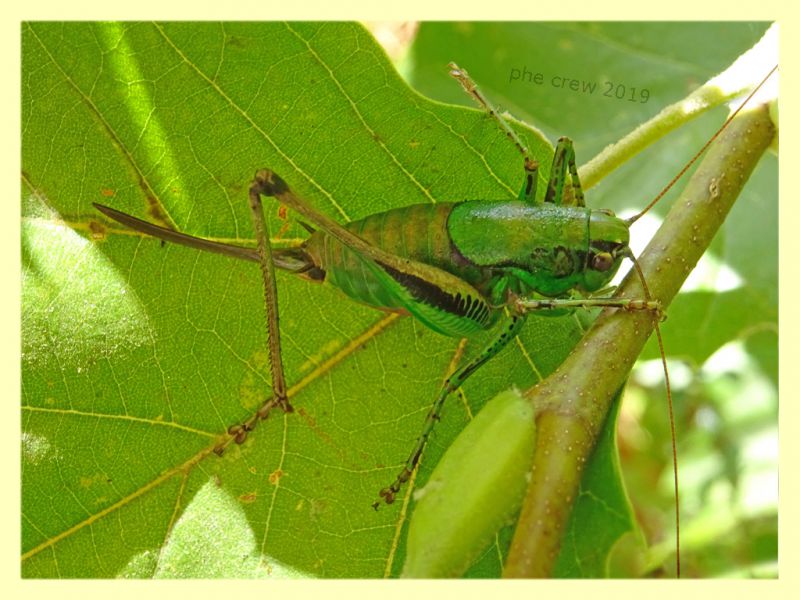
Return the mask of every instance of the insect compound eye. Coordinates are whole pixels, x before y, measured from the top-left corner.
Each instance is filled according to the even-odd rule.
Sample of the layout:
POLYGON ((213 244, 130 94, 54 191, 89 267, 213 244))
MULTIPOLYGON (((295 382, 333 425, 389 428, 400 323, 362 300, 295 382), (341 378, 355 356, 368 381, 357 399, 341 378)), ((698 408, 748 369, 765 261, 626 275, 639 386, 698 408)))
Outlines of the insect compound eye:
POLYGON ((613 257, 611 253, 607 252, 600 252, 595 255, 592 259, 592 268, 597 271, 603 272, 608 270, 612 267, 613 263, 613 257))

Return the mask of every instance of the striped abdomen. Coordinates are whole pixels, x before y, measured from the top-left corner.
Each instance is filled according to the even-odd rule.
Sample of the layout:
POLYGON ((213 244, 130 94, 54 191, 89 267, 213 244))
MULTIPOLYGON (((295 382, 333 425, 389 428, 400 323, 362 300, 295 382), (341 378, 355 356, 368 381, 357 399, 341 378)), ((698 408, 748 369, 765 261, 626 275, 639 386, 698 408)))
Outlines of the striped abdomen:
MULTIPOLYGON (((489 271, 473 265, 463 259, 453 245, 447 230, 447 222, 454 203, 412 205, 383 212, 347 224, 346 228, 371 244, 392 254, 441 269, 480 289, 489 281, 489 271)), ((339 288, 351 298, 381 309, 400 312, 414 312, 400 300, 390 287, 379 280, 360 256, 319 230, 308 239, 303 248, 315 265, 325 273, 325 280, 339 288)), ((426 281, 404 278, 388 269, 387 274, 412 293, 416 300, 438 308, 445 320, 448 313, 460 316, 468 316, 475 321, 475 329, 482 329, 494 322, 495 316, 482 297, 466 297, 440 289, 426 281)), ((452 328, 447 324, 434 329, 455 335, 469 333, 452 328)))

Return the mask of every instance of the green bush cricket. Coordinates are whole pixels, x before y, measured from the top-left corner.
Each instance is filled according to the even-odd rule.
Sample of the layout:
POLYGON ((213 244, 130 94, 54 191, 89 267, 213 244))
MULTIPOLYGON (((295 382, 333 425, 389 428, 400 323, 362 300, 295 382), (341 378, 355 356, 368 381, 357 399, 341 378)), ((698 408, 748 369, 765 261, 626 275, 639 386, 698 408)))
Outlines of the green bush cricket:
MULTIPOLYGON (((546 314, 560 314, 576 308, 608 306, 659 311, 657 303, 635 299, 588 298, 563 299, 575 290, 588 295, 606 287, 629 252, 627 224, 605 209, 586 209, 581 189, 571 139, 560 138, 554 155, 552 172, 543 202, 536 201, 538 163, 530 158, 521 141, 483 96, 465 72, 452 63, 450 72, 491 114, 524 156, 525 179, 517 199, 505 202, 491 200, 415 205, 368 217, 344 227, 314 211, 272 171, 260 171, 250 189, 251 207, 259 206, 258 195, 273 196, 317 227, 306 243, 295 249, 272 251, 272 257, 264 256, 264 231, 256 218, 259 251, 204 241, 137 220, 101 205, 95 205, 106 215, 130 227, 165 240, 258 262, 268 270, 264 281, 275 281, 267 266, 271 264, 315 281, 327 281, 355 300, 386 311, 412 315, 428 327, 444 335, 463 338, 481 330, 497 328, 497 335, 481 353, 446 381, 427 418, 422 435, 399 477, 380 494, 390 504, 416 465, 446 397, 517 335, 529 311, 539 310, 546 314), (564 202, 568 176, 572 181, 573 205, 564 202)), ((276 383, 276 403, 286 404, 285 385, 280 359, 278 329, 273 328, 270 347, 276 383)), ((257 421, 252 419, 230 431, 236 441, 241 442, 257 421)), ((277 301, 268 297, 269 314, 277 316, 277 301)), ((274 404, 271 400, 257 414, 262 419, 274 404)))
POLYGON ((281 364, 277 304, 272 264, 314 281, 326 280, 354 299, 387 311, 413 315, 434 331, 461 338, 483 329, 497 328, 496 338, 475 358, 460 368, 445 382, 427 418, 418 442, 396 480, 379 493, 390 504, 415 468, 446 397, 513 339, 530 311, 551 314, 583 307, 611 307, 660 313, 659 304, 647 298, 637 299, 567 297, 573 291, 589 294, 606 288, 624 257, 630 257, 626 223, 607 211, 585 208, 570 140, 562 138, 557 147, 544 202, 536 202, 537 162, 528 158, 524 146, 463 72, 454 66, 454 76, 486 107, 524 155, 525 180, 517 199, 504 202, 476 200, 457 204, 417 205, 368 217, 344 227, 312 210, 281 178, 269 171, 260 171, 249 190, 259 244, 258 251, 201 240, 146 223, 105 207, 97 206, 106 215, 130 227, 166 240, 257 262, 263 269, 269 319, 271 364, 273 371, 274 395, 252 418, 230 429, 228 441, 243 442, 247 434, 277 404, 290 411, 281 364), (263 225, 259 225, 260 195, 274 196, 316 227, 307 242, 297 249, 270 251, 263 225), (500 237, 514 242, 505 247, 490 244, 500 237), (408 237, 404 226, 422 233, 408 237), (567 200, 568 178, 571 184, 571 200, 567 200), (487 227, 495 231, 486 236, 487 227))

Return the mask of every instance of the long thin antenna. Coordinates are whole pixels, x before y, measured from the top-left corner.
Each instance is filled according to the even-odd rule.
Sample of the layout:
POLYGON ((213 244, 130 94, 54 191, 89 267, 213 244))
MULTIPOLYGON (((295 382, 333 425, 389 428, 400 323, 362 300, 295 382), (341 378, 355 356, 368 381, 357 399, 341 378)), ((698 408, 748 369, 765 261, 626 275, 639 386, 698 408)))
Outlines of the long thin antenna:
POLYGON ((778 68, 776 64, 772 69, 722 125, 706 143, 681 170, 642 211, 625 221, 629 226, 636 221, 650 210, 674 185, 699 158, 728 125, 778 68))
MULTIPOLYGON (((680 512, 678 462, 677 455, 676 430, 670 381, 663 341, 659 325, 659 316, 655 316, 653 323, 661 358, 664 374, 670 424, 674 481, 675 507, 676 541, 676 574, 679 579, 681 575, 680 550, 680 512)), ((632 262, 641 282, 646 302, 651 302, 652 298, 641 267, 631 251, 627 256, 632 262)))

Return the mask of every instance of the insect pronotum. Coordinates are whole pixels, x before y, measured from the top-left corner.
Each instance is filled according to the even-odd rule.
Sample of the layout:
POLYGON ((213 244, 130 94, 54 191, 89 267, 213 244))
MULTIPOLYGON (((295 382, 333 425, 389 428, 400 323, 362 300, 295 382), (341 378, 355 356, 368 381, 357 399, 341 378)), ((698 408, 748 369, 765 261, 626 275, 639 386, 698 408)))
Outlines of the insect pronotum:
MULTIPOLYGON (((372 215, 344 226, 311 208, 278 174, 266 169, 257 172, 248 193, 258 245, 257 250, 200 239, 146 222, 106 206, 94 204, 102 213, 128 227, 163 240, 260 263, 265 293, 273 394, 247 421, 229 427, 227 439, 216 448, 220 454, 230 442, 243 443, 249 432, 276 407, 291 412, 282 362, 275 267, 315 282, 327 281, 351 298, 386 311, 410 315, 438 333, 463 338, 484 330, 494 330, 494 336, 484 349, 445 380, 425 420, 422 432, 398 476, 378 494, 389 505, 414 471, 446 398, 517 336, 529 313, 559 314, 579 308, 604 307, 652 312, 657 336, 661 305, 651 298, 629 245, 628 227, 653 206, 715 138, 716 134, 657 198, 640 213, 627 221, 617 218, 610 210, 586 208, 570 139, 558 140, 543 202, 536 199, 538 162, 530 157, 522 141, 461 68, 451 63, 451 74, 493 118, 523 156, 524 182, 516 199, 414 205, 372 215), (273 197, 308 221, 311 235, 300 247, 271 249, 260 200, 261 195, 273 197), (645 298, 590 297, 606 288, 625 257, 633 260, 645 291, 645 298)), ((673 422, 673 450, 676 498, 678 487, 673 422)), ((661 348, 671 412, 668 374, 661 348)), ((678 531, 678 506, 676 501, 676 527, 678 531)), ((680 574, 678 540, 677 569, 680 574)))

